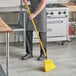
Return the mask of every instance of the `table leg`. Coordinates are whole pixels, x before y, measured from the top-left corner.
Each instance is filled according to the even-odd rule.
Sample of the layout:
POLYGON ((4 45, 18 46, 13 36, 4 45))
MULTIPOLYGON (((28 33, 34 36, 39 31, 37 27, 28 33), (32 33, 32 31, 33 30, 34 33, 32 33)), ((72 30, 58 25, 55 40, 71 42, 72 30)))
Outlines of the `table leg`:
POLYGON ((23 14, 23 18, 24 30, 24 34, 23 32, 24 35, 23 36, 24 48, 26 48, 26 12, 24 12, 23 14))
POLYGON ((9 33, 6 33, 6 76, 9 76, 9 33))
MULTIPOLYGON (((20 13, 18 13, 18 29, 20 26, 20 13)), ((20 36, 19 38, 20 35, 20 32, 18 30, 18 44, 20 40, 20 36)))

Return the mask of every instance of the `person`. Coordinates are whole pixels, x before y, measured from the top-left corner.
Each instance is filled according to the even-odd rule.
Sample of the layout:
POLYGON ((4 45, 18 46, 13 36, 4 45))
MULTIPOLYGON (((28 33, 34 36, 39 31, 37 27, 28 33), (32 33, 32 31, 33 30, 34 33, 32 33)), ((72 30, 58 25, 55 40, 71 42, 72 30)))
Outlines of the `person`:
MULTIPOLYGON (((47 49, 46 38, 47 25, 47 21, 46 17, 47 19, 46 15, 46 11, 45 13, 46 9, 46 0, 30 0, 30 4, 31 4, 30 8, 31 12, 31 15, 28 15, 27 19, 26 23, 27 21, 26 26, 26 53, 23 57, 22 55, 22 60, 26 60, 33 57, 33 43, 32 42, 33 38, 33 34, 34 28, 32 24, 32 20, 31 22, 32 18, 33 18, 35 22, 37 29, 39 33, 40 38, 42 42, 43 46, 45 50, 45 53, 47 49)), ((44 59, 45 58, 43 52, 41 48, 41 45, 40 48, 40 55, 37 59, 38 61, 39 59, 39 61, 44 59)), ((26 5, 27 1, 27 0, 23 0, 23 1, 26 5)))

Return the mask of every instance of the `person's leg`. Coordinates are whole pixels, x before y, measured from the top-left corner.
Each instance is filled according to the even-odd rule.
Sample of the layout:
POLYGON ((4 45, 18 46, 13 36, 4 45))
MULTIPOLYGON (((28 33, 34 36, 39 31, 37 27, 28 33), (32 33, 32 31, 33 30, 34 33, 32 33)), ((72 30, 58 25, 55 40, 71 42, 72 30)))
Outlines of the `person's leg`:
POLYGON ((26 52, 32 54, 33 46, 32 40, 33 38, 33 31, 28 31, 27 29, 26 34, 26 52))
MULTIPOLYGON (((46 38, 46 32, 39 32, 39 35, 42 42, 43 46, 45 50, 45 53, 47 49, 46 38)), ((36 59, 39 60, 43 60, 45 58, 43 52, 42 48, 41 47, 40 45, 40 56, 36 59)))
POLYGON ((26 53, 23 57, 22 55, 22 60, 25 60, 33 57, 32 53, 33 47, 32 38, 33 40, 33 31, 26 30, 26 53))

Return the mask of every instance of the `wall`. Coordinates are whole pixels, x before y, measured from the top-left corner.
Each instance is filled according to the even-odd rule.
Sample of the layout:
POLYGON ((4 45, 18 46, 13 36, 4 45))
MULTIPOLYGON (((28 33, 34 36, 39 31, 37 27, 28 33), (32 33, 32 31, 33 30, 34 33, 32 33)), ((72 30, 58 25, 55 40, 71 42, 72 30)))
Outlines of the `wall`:
MULTIPOLYGON (((11 23, 12 23, 16 24, 17 22, 17 14, 0 14, 0 16, 5 22, 10 24, 11 23)), ((20 0, 0 0, 0 7, 6 7, 19 6, 20 4, 20 0)), ((71 0, 47 0, 47 3, 58 3, 59 1, 59 3, 63 2, 64 3, 69 1, 71 0)), ((16 40, 17 42, 17 35, 19 34, 15 33, 11 33, 10 36, 10 42, 12 42, 16 40)), ((1 35, 3 34, 0 34, 0 43, 4 43, 5 41, 5 34, 1 35)), ((21 38, 21 40, 23 40, 22 35, 20 36, 21 38)))

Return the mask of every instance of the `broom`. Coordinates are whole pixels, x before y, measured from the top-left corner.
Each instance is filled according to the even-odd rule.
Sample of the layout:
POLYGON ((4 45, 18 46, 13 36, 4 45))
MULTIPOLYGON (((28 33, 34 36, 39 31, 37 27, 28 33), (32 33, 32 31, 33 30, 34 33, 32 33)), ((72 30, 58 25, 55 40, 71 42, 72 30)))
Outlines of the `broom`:
MULTIPOLYGON (((40 43, 40 45, 41 47, 46 60, 43 61, 44 66, 44 70, 45 72, 55 69, 56 67, 53 62, 51 58, 51 61, 49 58, 48 60, 45 52, 45 50, 42 43, 37 30, 34 20, 32 18, 32 23, 35 30, 37 36, 40 43)), ((30 9, 29 8, 27 3, 26 6, 26 7, 28 11, 29 15, 31 15, 30 9)))

